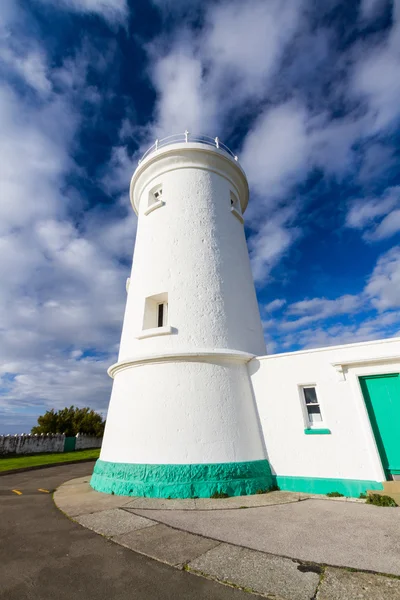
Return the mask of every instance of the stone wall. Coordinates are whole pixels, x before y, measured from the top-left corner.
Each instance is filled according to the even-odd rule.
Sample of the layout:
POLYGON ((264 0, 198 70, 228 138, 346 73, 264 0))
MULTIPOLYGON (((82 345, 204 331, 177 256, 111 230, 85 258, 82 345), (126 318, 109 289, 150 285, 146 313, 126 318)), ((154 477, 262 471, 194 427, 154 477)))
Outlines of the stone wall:
POLYGON ((79 450, 95 448, 101 448, 103 438, 78 434, 76 437, 76 441, 75 450, 79 450))
POLYGON ((28 434, 23 434, 19 435, 14 435, 0 436, 0 456, 11 454, 28 454, 52 452, 63 452, 65 436, 61 434, 33 435, 28 434))
MULTIPOLYGON (((66 436, 62 434, 49 434, 43 435, 21 434, 19 435, 12 435, 0 436, 0 456, 19 454, 52 453, 64 452, 66 436)), ((75 450, 78 450, 101 447, 102 439, 91 436, 82 435, 78 434, 76 437, 75 450)))

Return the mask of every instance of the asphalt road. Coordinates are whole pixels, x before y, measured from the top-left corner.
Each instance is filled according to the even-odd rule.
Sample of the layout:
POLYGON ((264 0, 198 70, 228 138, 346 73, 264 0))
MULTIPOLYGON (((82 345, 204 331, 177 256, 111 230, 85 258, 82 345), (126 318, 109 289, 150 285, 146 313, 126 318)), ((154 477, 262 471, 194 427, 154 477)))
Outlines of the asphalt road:
POLYGON ((51 492, 64 481, 89 474, 93 467, 92 462, 51 468, 0 477, 0 598, 10 600, 34 599, 39 600, 90 600, 94 599, 165 600, 249 600, 248 594, 170 567, 128 550, 71 521, 57 509, 53 502, 51 492))

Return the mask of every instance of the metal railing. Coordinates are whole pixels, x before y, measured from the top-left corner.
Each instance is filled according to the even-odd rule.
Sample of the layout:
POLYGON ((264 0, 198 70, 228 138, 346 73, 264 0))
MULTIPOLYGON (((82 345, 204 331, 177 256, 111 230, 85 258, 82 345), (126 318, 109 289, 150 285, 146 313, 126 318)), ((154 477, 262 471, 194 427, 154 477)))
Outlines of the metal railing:
POLYGON ((161 139, 157 139, 153 145, 146 151, 138 162, 139 165, 148 156, 154 152, 168 145, 179 143, 197 142, 209 145, 223 150, 231 156, 232 156, 235 161, 238 161, 238 157, 224 144, 220 141, 218 137, 213 138, 208 136, 193 134, 186 130, 183 134, 176 134, 161 139))

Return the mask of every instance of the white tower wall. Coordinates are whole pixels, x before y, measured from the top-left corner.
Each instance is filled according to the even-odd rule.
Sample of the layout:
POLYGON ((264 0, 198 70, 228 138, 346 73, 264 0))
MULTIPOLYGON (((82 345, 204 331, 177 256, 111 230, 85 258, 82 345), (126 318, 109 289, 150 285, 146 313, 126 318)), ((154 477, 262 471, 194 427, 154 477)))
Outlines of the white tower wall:
POLYGON ((118 361, 108 372, 115 378, 101 454, 92 479, 92 486, 102 491, 138 495, 182 497, 192 495, 205 496, 217 491, 226 491, 231 494, 251 493, 270 484, 269 469, 246 363, 255 355, 265 354, 265 345, 248 255, 241 212, 245 210, 248 199, 247 181, 241 167, 224 151, 199 143, 182 143, 163 148, 149 155, 137 168, 131 182, 131 201, 139 217, 137 236, 118 361), (162 327, 157 326, 157 304, 161 302, 168 302, 168 317, 162 327), (155 202, 152 192, 162 190, 155 202))
POLYGON ((143 165, 133 181, 139 216, 136 242, 119 357, 121 361, 137 353, 188 348, 230 348, 260 355, 265 354, 265 345, 248 254, 243 225, 230 210, 230 191, 247 196, 247 188, 239 178, 239 167, 232 168, 229 160, 210 150, 178 148, 173 152, 168 148, 152 165, 143 165), (172 335, 138 340, 134 334, 141 331, 143 322, 144 298, 164 292, 168 292, 169 322, 174 330, 172 335), (161 181, 164 205, 145 216, 150 190, 161 181))

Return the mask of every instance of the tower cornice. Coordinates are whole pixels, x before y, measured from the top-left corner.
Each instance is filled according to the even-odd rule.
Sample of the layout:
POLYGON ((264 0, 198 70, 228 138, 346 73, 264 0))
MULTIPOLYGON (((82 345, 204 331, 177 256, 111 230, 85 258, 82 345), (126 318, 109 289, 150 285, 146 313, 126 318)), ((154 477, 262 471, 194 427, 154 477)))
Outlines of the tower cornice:
POLYGON ((235 158, 222 149, 199 142, 183 142, 162 147, 147 155, 139 164, 132 177, 130 187, 130 199, 133 208, 138 215, 140 200, 144 187, 165 173, 180 169, 190 168, 195 169, 205 169, 216 173, 228 180, 236 189, 240 202, 242 214, 246 209, 249 198, 249 188, 245 172, 235 158))
POLYGON ((183 349, 179 351, 143 355, 121 361, 110 366, 107 372, 112 379, 119 371, 148 363, 175 362, 208 362, 223 361, 247 363, 255 357, 255 355, 245 352, 235 350, 221 349, 210 350, 204 349, 199 349, 195 351, 188 349, 183 349))

